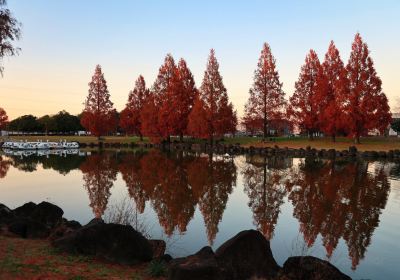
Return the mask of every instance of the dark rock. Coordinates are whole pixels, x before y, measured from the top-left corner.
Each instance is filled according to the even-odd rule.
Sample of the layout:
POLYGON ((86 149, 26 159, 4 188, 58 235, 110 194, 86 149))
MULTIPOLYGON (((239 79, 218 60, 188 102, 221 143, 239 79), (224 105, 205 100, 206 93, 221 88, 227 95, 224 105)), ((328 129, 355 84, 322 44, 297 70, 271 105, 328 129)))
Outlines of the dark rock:
POLYGON ((329 149, 328 152, 328 157, 332 159, 334 159, 336 156, 336 150, 334 149, 329 149))
POLYGON ((13 219, 15 215, 13 211, 3 204, 0 203, 0 225, 5 224, 7 224, 11 220, 13 219))
POLYGON ((93 218, 89 223, 84 226, 86 227, 99 224, 104 224, 104 223, 103 219, 99 218, 93 218))
POLYGON ((350 156, 354 157, 356 156, 358 151, 356 147, 354 146, 350 146, 349 148, 349 152, 350 156))
POLYGON ((170 262, 168 279, 173 280, 185 280, 189 279, 194 280, 217 280, 224 279, 221 274, 220 268, 218 267, 218 263, 214 253, 211 248, 207 246, 203 248, 195 254, 184 258, 175 259, 170 262))
POLYGON ((49 228, 53 228, 59 224, 61 223, 63 214, 64 214, 63 210, 59 207, 55 205, 48 202, 42 202, 37 205, 36 206, 30 216, 33 220, 40 222, 44 224, 49 228))
POLYGON ((33 212, 37 205, 37 204, 32 202, 28 202, 21 206, 14 209, 13 212, 14 212, 16 216, 25 217, 29 217, 33 212))
POLYGON ((70 221, 63 219, 63 222, 58 227, 53 230, 50 236, 50 240, 53 241, 72 233, 73 232, 78 229, 82 227, 80 223, 74 220, 70 221))
POLYGON ((35 221, 43 224, 50 229, 51 229, 60 224, 62 220, 63 210, 59 207, 55 205, 48 202, 43 202, 36 204, 32 202, 29 202, 17 208, 13 211, 17 217, 26 218, 30 218, 35 221))
POLYGON ((108 224, 98 221, 95 223, 91 223, 59 239, 55 240, 52 244, 57 248, 65 252, 94 256, 115 263, 130 265, 142 261, 150 261, 152 258, 152 249, 150 243, 138 232, 134 230, 131 226, 114 224, 108 224))
POLYGON ((216 256, 227 278, 225 279, 248 279, 252 277, 257 278, 264 278, 268 279, 272 278, 277 274, 279 267, 274 259, 271 251, 269 242, 259 231, 253 230, 247 230, 239 233, 219 247, 216 251, 216 256))
POLYGON ((163 240, 159 240, 151 239, 153 240, 148 240, 152 248, 153 254, 153 258, 159 258, 163 256, 165 252, 166 248, 166 242, 163 240))
POLYGON ((173 260, 172 256, 168 254, 165 254, 158 258, 158 259, 160 262, 169 263, 173 260))
POLYGON ((31 239, 40 238, 45 238, 49 236, 49 229, 42 223, 32 219, 28 217, 17 217, 10 222, 8 226, 8 231, 17 235, 23 238, 33 238, 31 239))
POLYGON ((287 259, 283 266, 282 270, 280 271, 278 279, 293 280, 319 280, 323 279, 328 280, 346 280, 351 278, 339 271, 336 267, 332 265, 328 262, 311 256, 307 256, 303 257, 300 256, 296 257, 291 257, 287 259))

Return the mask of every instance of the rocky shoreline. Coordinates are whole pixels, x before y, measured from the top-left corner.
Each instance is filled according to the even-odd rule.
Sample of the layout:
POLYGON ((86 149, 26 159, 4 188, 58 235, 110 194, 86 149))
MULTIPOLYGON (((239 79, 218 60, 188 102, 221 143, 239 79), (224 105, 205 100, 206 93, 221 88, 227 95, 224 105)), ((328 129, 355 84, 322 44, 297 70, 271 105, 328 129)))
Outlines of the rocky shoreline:
MULTIPOLYGON (((115 148, 119 149, 124 148, 139 148, 148 149, 155 148, 163 150, 178 150, 210 153, 236 155, 247 154, 257 154, 270 157, 275 156, 293 157, 297 158, 314 157, 329 159, 341 158, 346 159, 356 158, 375 159, 400 160, 400 149, 385 151, 358 151, 355 146, 349 146, 349 148, 344 150, 328 149, 316 149, 309 146, 305 148, 299 148, 297 149, 285 147, 280 147, 276 145, 273 147, 262 147, 248 146, 244 147, 239 144, 229 145, 221 143, 213 145, 206 143, 181 143, 177 142, 167 143, 120 143, 116 142, 112 143, 103 142, 95 143, 79 143, 80 148, 115 148)), ((0 141, 0 149, 2 145, 0 141)))
POLYGON ((164 264, 168 269, 168 279, 178 280, 182 279, 233 279, 351 279, 328 262, 311 256, 300 256, 288 258, 281 268, 273 257, 269 241, 259 232, 255 230, 246 230, 239 233, 224 243, 214 252, 210 247, 206 246, 196 253, 187 257, 174 259, 169 255, 165 254, 166 245, 164 241, 148 239, 128 225, 123 225, 107 223, 100 219, 94 219, 84 226, 75 221, 69 221, 62 217, 64 212, 60 207, 47 202, 36 203, 30 202, 12 210, 0 203, 0 234, 10 236, 32 239, 48 239, 55 248, 62 252, 94 257, 112 263, 127 265, 133 265, 144 262, 157 261, 164 264))

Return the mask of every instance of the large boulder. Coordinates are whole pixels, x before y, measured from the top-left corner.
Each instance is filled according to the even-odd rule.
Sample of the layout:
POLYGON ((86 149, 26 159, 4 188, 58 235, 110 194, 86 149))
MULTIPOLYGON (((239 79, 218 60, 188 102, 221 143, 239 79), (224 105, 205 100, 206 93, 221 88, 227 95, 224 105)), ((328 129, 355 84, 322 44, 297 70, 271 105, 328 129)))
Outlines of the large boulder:
POLYGON ((221 275, 221 271, 219 267, 214 253, 211 248, 208 246, 203 248, 195 254, 184 258, 178 258, 171 261, 169 266, 169 270, 168 280, 185 280, 189 279, 194 280, 215 280, 226 279, 221 275))
POLYGON ((160 258, 164 255, 166 248, 166 243, 164 240, 150 239, 152 240, 148 240, 152 248, 153 254, 153 258, 160 258))
POLYGON ((40 238, 45 238, 49 236, 49 229, 42 223, 32 219, 28 217, 18 217, 14 219, 8 224, 8 231, 19 236, 23 238, 33 238, 31 239, 40 238))
POLYGON ((13 219, 15 215, 13 211, 3 204, 0 203, 0 226, 6 224, 12 219, 13 219))
POLYGON ((14 212, 16 216, 25 217, 27 217, 31 215, 35 209, 37 205, 36 203, 32 202, 28 202, 21 206, 14 209, 13 212, 14 212))
POLYGON ((63 210, 59 207, 55 205, 48 202, 43 202, 36 204, 32 202, 29 202, 17 208, 13 211, 17 217, 26 218, 30 218, 35 221, 44 224, 47 228, 51 229, 60 224, 62 220, 63 210))
POLYGON ((322 280, 320 279, 329 280, 351 280, 350 277, 344 274, 334 266, 328 262, 311 256, 298 256, 288 258, 284 264, 282 270, 280 271, 278 279, 291 280, 322 280))
POLYGON ((153 254, 151 246, 147 239, 138 232, 134 230, 131 226, 114 224, 107 224, 99 221, 95 223, 92 223, 70 233, 63 237, 52 242, 52 245, 64 252, 80 254, 97 257, 111 262, 129 265, 144 261, 151 261, 153 254))
POLYGON ((48 202, 42 202, 37 205, 36 206, 30 216, 33 220, 40 222, 44 224, 49 228, 53 228, 59 224, 61 223, 63 214, 64 214, 63 210, 59 207, 55 205, 48 202))
POLYGON ((78 222, 73 220, 69 221, 65 219, 63 219, 62 223, 58 226, 52 231, 49 239, 52 241, 56 240, 65 236, 82 227, 82 225, 78 222))
POLYGON ((219 264, 223 271, 223 272, 227 279, 236 280, 255 278, 270 279, 276 275, 280 268, 274 259, 271 251, 269 242, 259 231, 253 230, 247 230, 239 233, 219 247, 216 251, 216 256, 219 264))

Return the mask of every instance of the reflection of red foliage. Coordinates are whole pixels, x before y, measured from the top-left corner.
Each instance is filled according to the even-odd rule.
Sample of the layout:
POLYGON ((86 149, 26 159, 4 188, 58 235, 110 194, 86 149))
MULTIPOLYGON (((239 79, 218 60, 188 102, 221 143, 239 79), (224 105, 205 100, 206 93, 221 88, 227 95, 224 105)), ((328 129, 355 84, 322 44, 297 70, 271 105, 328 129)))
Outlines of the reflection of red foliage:
POLYGON ((114 158, 109 154, 96 154, 88 157, 84 163, 80 167, 83 174, 84 187, 87 189, 89 196, 90 201, 90 205, 96 218, 100 218, 104 213, 106 209, 108 201, 110 195, 110 191, 116 178, 117 172, 117 164, 114 158))
POLYGON ((228 199, 229 194, 232 192, 232 188, 236 183, 236 167, 232 159, 216 159, 200 157, 190 163, 187 170, 189 183, 193 190, 195 197, 199 199, 199 206, 204 218, 209 243, 212 245, 218 231, 218 225, 222 218, 228 199))
POLYGON ((267 239, 271 240, 279 215, 281 205, 285 202, 283 200, 287 193, 284 184, 287 175, 284 169, 276 168, 278 165, 275 161, 272 166, 267 162, 268 158, 263 158, 261 162, 259 160, 256 156, 252 156, 242 171, 244 183, 244 189, 249 198, 249 205, 253 212, 254 222, 267 239))
POLYGON ((378 226, 381 210, 385 207, 390 186, 387 177, 384 172, 379 166, 375 174, 368 173, 368 162, 355 162, 344 165, 337 165, 333 162, 320 162, 307 162, 290 178, 295 178, 287 186, 290 191, 289 198, 294 206, 294 216, 300 221, 300 229, 308 246, 312 246, 320 233, 327 253, 327 258, 331 256, 338 243, 339 239, 343 238, 347 243, 353 269, 355 269, 360 260, 364 257, 367 248, 370 244, 374 229, 378 226))
POLYGON ((108 92, 107 85, 102 72, 100 65, 97 65, 92 80, 89 84, 89 93, 86 100, 85 104, 85 108, 82 114, 81 123, 83 127, 89 131, 94 135, 98 137, 112 131, 116 128, 117 121, 115 108, 113 110, 113 104, 110 100, 110 95, 108 92))
POLYGON ((0 154, 0 179, 5 178, 12 162, 10 161, 12 160, 4 159, 0 154))
POLYGON ((0 107, 0 130, 5 128, 7 126, 8 122, 8 117, 5 110, 4 109, 0 107))

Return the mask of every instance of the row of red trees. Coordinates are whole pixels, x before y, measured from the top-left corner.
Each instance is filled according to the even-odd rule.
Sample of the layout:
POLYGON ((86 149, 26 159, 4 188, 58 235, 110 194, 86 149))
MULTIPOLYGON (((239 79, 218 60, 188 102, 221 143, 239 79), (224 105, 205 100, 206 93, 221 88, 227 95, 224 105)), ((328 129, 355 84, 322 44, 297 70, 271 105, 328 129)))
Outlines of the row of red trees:
POLYGON ((382 91, 382 82, 377 74, 370 56, 367 44, 363 42, 361 36, 357 33, 355 37, 347 66, 345 66, 333 41, 331 42, 323 63, 320 62, 315 51, 311 49, 301 70, 298 80, 295 84, 295 92, 286 102, 276 66, 276 62, 267 43, 265 43, 254 76, 254 83, 250 91, 250 97, 246 105, 243 123, 247 130, 263 132, 265 138, 270 129, 276 129, 280 124, 295 125, 303 132, 307 132, 311 139, 315 134, 322 133, 331 136, 334 142, 337 135, 346 135, 354 137, 355 141, 359 142, 360 137, 375 129, 382 133, 390 124, 391 116, 387 98, 382 91))
MULTIPOLYGON (((119 124, 127 133, 149 137, 152 141, 169 140, 171 135, 178 136, 182 139, 185 134, 201 138, 207 138, 212 141, 213 137, 236 132, 237 117, 232 104, 228 99, 227 91, 223 84, 214 50, 211 51, 200 90, 196 88, 193 76, 184 59, 180 59, 177 65, 170 53, 166 57, 164 63, 160 68, 156 81, 151 89, 147 88, 143 76, 139 76, 135 83, 135 87, 129 94, 128 101, 120 116, 119 124)), ((89 84, 89 94, 86 100, 85 107, 82 118, 82 125, 93 134, 99 137, 114 129, 117 125, 116 111, 113 107, 101 67, 97 65, 93 79, 89 84)))
MULTIPOLYGON (((276 67, 276 62, 267 43, 264 44, 254 76, 254 81, 247 104, 242 122, 248 131, 262 134, 266 137, 271 129, 276 130, 283 126, 296 126, 312 139, 314 135, 322 133, 331 136, 334 142, 337 135, 347 135, 353 137, 357 143, 361 136, 374 129, 382 133, 390 124, 391 116, 387 98, 381 89, 382 82, 375 70, 367 45, 357 32, 354 40, 350 57, 346 67, 341 59, 338 50, 332 41, 322 64, 315 51, 310 49, 295 86, 295 91, 288 102, 285 97, 276 67)), ((171 135, 180 136, 188 135, 212 140, 227 133, 235 132, 237 125, 236 113, 228 99, 227 91, 223 84, 214 50, 211 50, 201 88, 197 89, 191 72, 182 58, 176 66, 173 56, 167 55, 152 88, 148 89, 142 76, 137 79, 134 89, 129 93, 128 101, 120 117, 120 125, 127 133, 150 137, 154 141, 169 140, 171 135)), ((117 124, 116 113, 110 100, 106 82, 98 65, 91 82, 81 124, 95 135, 100 136, 115 128, 117 124)))

